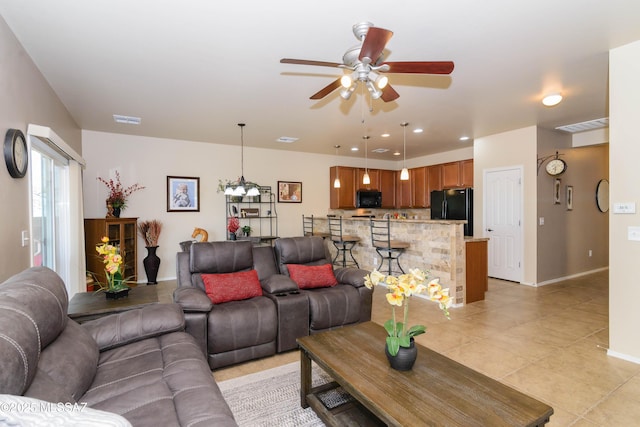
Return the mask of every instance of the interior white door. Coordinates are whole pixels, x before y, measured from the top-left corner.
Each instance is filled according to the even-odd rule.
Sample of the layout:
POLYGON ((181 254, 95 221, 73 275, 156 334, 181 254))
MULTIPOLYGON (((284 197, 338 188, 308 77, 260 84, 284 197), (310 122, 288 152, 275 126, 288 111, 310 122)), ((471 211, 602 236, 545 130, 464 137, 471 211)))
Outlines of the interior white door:
POLYGON ((513 281, 521 282, 523 269, 522 262, 522 168, 507 168, 498 170, 488 170, 484 172, 484 201, 485 235, 489 237, 488 248, 488 273, 490 277, 513 281))

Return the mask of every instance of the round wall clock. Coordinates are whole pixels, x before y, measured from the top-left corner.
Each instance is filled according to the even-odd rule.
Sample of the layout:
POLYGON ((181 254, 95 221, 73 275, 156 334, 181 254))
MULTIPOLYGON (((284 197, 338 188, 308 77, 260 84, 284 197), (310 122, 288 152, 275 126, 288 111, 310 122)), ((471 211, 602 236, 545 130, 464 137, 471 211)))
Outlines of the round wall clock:
POLYGON ((567 165, 565 161, 558 158, 556 158, 549 161, 546 166, 546 171, 549 175, 554 176, 558 176, 566 171, 567 165))
POLYGON ((28 168, 28 150, 26 140, 24 134, 18 129, 9 129, 6 134, 4 144, 4 156, 7 168, 11 176, 15 178, 21 178, 25 176, 28 168))

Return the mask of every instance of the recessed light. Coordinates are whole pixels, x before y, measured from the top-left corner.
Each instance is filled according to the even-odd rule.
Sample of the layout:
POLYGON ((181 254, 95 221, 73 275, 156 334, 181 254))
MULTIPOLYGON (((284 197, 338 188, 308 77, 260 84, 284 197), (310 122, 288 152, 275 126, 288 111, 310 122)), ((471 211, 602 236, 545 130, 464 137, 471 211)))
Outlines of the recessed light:
POLYGON ((116 123, 129 124, 139 125, 141 122, 141 118, 137 117, 121 115, 114 114, 113 116, 114 120, 116 123))
POLYGON ((553 94, 546 95, 543 99, 542 101, 543 105, 548 106, 554 106, 558 104, 562 101, 563 97, 560 93, 551 93, 553 94))
POLYGON ((470 139, 468 136, 463 136, 458 139, 461 141, 466 141, 470 139))
POLYGON ((380 135, 382 136, 380 137, 386 138, 390 136, 390 134, 388 133, 384 133, 380 135))
POLYGON ((351 150, 352 151, 354 152, 359 151, 359 148, 357 147, 352 147, 351 150))
POLYGON ((276 139, 277 142, 286 143, 292 143, 298 140, 298 138, 292 137, 282 136, 276 139))
POLYGON ((423 129, 421 128, 417 128, 413 130, 413 133, 422 133, 423 131, 423 129))
POLYGON ((393 153, 394 156, 398 156, 402 154, 398 151, 397 151, 393 153))

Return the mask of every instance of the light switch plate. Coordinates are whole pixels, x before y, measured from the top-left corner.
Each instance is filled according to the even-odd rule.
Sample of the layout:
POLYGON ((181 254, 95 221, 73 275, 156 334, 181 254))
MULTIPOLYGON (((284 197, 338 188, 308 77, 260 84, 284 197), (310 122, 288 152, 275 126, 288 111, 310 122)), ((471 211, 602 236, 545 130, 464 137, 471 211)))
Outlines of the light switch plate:
POLYGON ((636 241, 640 241, 640 227, 636 226, 629 226, 628 229, 628 240, 636 241))
POLYGON ((636 212, 636 203, 634 202, 625 202, 623 203, 614 203, 613 206, 613 213, 622 214, 635 214, 636 212))

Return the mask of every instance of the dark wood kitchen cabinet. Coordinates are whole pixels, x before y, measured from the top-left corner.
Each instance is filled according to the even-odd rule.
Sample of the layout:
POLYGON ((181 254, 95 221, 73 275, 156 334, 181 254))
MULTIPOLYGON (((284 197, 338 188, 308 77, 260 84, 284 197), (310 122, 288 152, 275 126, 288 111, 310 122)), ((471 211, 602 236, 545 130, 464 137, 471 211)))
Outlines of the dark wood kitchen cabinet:
POLYGON ((330 167, 330 209, 356 209, 356 169, 352 167, 338 166, 330 167), (340 188, 334 188, 334 182, 337 176, 340 181, 340 188))

